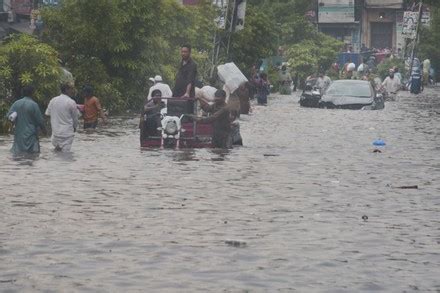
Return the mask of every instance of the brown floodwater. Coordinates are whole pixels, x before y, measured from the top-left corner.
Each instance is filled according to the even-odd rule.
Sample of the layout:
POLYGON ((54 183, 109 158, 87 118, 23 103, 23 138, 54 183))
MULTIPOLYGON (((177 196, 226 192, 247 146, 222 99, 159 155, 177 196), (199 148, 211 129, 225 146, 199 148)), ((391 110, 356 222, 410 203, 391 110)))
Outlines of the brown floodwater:
POLYGON ((0 136, 0 292, 232 292, 389 292, 440 292, 440 88, 426 90, 420 97, 403 93, 396 102, 388 102, 382 111, 327 110, 299 108, 297 96, 273 96, 268 107, 255 107, 252 115, 242 117, 241 126, 245 146, 228 151, 208 150, 142 150, 139 146, 138 116, 117 117, 95 134, 77 133, 71 154, 54 153, 48 138, 42 138, 42 152, 38 158, 15 159, 9 154, 12 136, 0 136), (372 141, 382 138, 388 144, 375 154, 372 141), (415 186, 419 189, 403 189, 398 187, 415 186))

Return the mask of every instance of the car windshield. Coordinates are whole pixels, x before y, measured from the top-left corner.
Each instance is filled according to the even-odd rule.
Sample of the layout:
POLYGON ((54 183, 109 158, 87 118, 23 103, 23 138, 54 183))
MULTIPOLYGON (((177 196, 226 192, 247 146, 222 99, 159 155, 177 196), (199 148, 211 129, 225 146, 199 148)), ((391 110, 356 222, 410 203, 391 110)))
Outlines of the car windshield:
POLYGON ((362 97, 367 98, 371 97, 371 89, 369 83, 357 82, 356 83, 350 82, 335 82, 330 85, 330 86, 326 92, 326 95, 337 96, 343 96, 362 97))

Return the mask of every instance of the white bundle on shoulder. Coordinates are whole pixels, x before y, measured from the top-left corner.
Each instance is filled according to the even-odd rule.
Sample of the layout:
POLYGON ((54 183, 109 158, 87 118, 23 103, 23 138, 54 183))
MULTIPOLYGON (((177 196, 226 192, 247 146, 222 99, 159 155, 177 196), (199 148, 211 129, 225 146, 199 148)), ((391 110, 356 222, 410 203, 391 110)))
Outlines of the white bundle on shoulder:
POLYGON ((221 65, 217 66, 218 71, 218 75, 221 81, 224 82, 227 87, 231 93, 238 89, 241 84, 248 81, 248 80, 245 76, 235 64, 236 63, 230 62, 232 63, 228 63, 221 65))

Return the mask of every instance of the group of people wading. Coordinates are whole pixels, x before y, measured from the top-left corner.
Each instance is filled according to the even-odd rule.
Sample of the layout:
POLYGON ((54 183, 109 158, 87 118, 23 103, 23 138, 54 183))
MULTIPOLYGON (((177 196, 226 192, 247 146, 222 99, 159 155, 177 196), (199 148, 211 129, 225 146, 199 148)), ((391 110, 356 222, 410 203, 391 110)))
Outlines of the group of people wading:
MULTIPOLYGON (((16 101, 11 107, 7 114, 7 118, 14 124, 14 141, 11 151, 15 154, 40 153, 39 132, 46 134, 47 132, 43 115, 38 105, 35 101, 35 88, 31 85, 27 85, 22 88, 22 98, 16 101)), ((75 133, 79 126, 79 122, 80 112, 76 103, 73 99, 76 93, 74 86, 67 83, 60 86, 61 94, 51 99, 45 112, 46 115, 50 117, 50 123, 52 131, 51 141, 56 151, 61 151, 66 152, 70 151, 74 140, 75 133)), ((99 99, 95 97, 91 86, 85 86, 82 91, 84 99, 83 116, 84 122, 83 129, 93 129, 97 127, 98 123, 98 119, 100 116, 105 124, 106 118, 102 109, 99 99)))
MULTIPOLYGON (((199 95, 196 95, 197 65, 191 57, 191 46, 185 44, 181 49, 181 60, 176 77, 173 90, 166 84, 159 75, 150 80, 154 83, 150 88, 142 112, 142 116, 147 113, 159 110, 165 107, 162 97, 172 97, 186 99, 194 99, 198 101, 205 115, 190 115, 194 121, 209 122, 213 124, 213 146, 220 148, 231 148, 233 144, 242 144, 237 118, 242 113, 249 113, 249 95, 248 86, 245 82, 234 92, 228 92, 227 86, 223 89, 215 89, 212 96, 208 97, 204 93, 203 88, 198 88, 199 95)), ((84 98, 84 105, 82 109, 74 100, 76 93, 73 84, 67 83, 60 86, 61 94, 50 101, 44 114, 50 117, 50 123, 52 132, 51 141, 56 151, 69 152, 74 141, 75 134, 79 126, 79 118, 82 114, 84 121, 83 129, 96 129, 100 117, 105 124, 106 118, 99 100, 94 94, 92 86, 84 86, 81 93, 84 98)), ((39 106, 35 100, 35 88, 31 85, 22 87, 22 97, 13 104, 7 114, 8 119, 14 126, 14 141, 11 151, 15 154, 40 153, 39 133, 47 134, 45 121, 39 106)), ((141 122, 140 127, 145 125, 141 122)))

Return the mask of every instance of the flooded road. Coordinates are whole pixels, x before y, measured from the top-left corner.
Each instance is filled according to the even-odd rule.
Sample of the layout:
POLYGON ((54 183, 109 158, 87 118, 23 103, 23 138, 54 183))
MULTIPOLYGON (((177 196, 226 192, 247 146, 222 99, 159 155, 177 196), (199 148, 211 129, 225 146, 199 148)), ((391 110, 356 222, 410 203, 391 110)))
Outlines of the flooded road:
POLYGON ((321 110, 299 108, 297 96, 271 97, 268 107, 255 107, 252 115, 244 117, 241 125, 245 146, 226 152, 211 150, 143 150, 139 149, 138 117, 114 119, 102 131, 92 134, 78 133, 70 156, 53 153, 48 137, 42 140, 42 153, 37 160, 13 160, 9 152, 12 137, 0 137, 0 292, 208 292, 368 292, 375 291, 398 292, 440 292, 440 97, 438 89, 427 89, 422 98, 403 94, 399 101, 387 103, 384 111, 321 110), (372 142, 380 137, 388 144, 380 153, 373 153, 372 142), (418 185, 418 189, 402 189, 397 187, 418 185))

